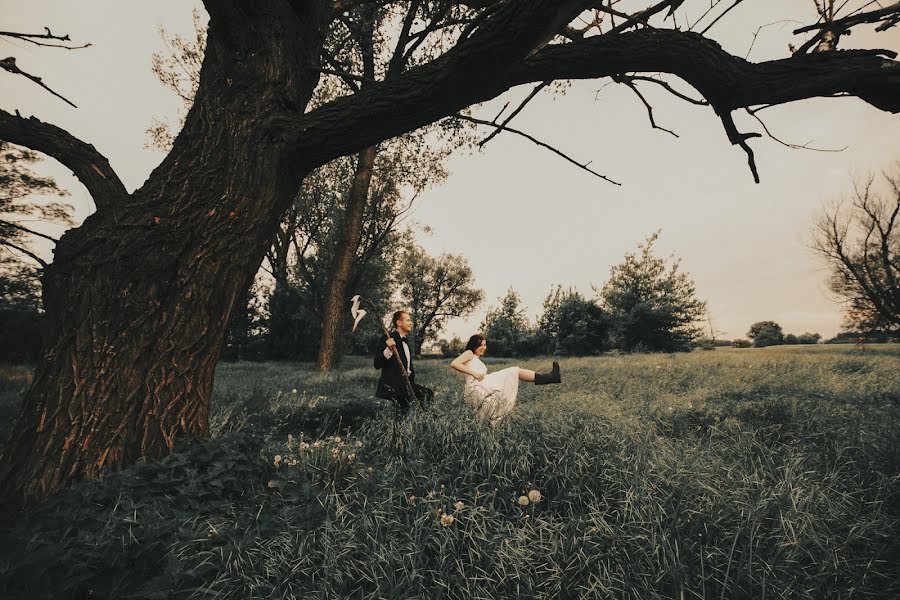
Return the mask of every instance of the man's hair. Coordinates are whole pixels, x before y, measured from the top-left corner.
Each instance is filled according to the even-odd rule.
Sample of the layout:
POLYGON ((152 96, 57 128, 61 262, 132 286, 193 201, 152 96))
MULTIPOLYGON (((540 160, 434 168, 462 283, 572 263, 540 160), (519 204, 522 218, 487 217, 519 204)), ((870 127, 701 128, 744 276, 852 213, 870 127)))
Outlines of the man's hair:
POLYGON ((392 320, 392 324, 395 329, 397 326, 397 322, 401 319, 404 314, 409 315, 408 311, 404 310, 399 310, 393 313, 392 320))

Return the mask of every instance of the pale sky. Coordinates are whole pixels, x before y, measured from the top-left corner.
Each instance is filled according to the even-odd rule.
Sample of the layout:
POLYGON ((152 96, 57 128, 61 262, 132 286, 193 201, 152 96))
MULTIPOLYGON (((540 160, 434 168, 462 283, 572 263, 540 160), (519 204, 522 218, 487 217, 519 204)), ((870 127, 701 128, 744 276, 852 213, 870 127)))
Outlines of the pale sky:
MULTIPOLYGON (((767 138, 751 140, 763 183, 754 185, 743 151, 730 145, 711 108, 688 105, 652 88, 642 88, 654 106, 657 123, 680 134, 678 139, 650 127, 643 104, 626 88, 601 81, 575 82, 563 97, 545 93, 531 102, 512 124, 625 185, 611 186, 521 138, 504 133, 479 152, 450 157, 449 177, 442 185, 424 192, 413 217, 435 231, 419 240, 431 253, 464 253, 487 300, 469 319, 453 321, 445 334, 466 337, 476 331, 487 308, 512 286, 522 297, 533 319, 552 285, 561 284, 593 297, 592 284, 601 287, 611 268, 651 232, 662 229, 657 252, 677 255, 695 282, 699 296, 708 301, 714 324, 724 338, 744 337, 751 323, 775 319, 788 333, 818 332, 829 338, 839 331, 840 309, 826 294, 826 271, 807 247, 813 220, 825 204, 850 190, 850 173, 878 172, 900 159, 900 116, 879 111, 855 99, 817 99, 764 111, 769 129, 784 140, 846 150, 836 153, 790 150, 767 138)), ((94 47, 72 52, 32 46, 24 42, 0 40, 0 57, 15 55, 19 68, 37 75, 80 107, 71 108, 26 79, 0 72, 0 108, 48 121, 95 145, 109 160, 130 191, 140 186, 164 155, 142 148, 153 116, 175 116, 181 101, 161 86, 151 71, 151 53, 164 47, 156 26, 189 36, 194 1, 145 2, 114 0, 0 0, 3 30, 38 32, 45 26, 94 47)), ((812 0, 757 0, 738 7, 712 30, 710 35, 735 54, 745 56, 758 26, 783 19, 813 20, 812 0)), ((803 43, 789 33, 796 23, 763 28, 750 55, 751 61, 786 57, 788 42, 803 43)), ((80 219, 94 210, 88 194, 66 169, 49 159, 44 170, 70 191, 80 219)), ((900 50, 900 26, 882 34, 862 29, 841 41, 841 48, 876 47, 900 50)), ((514 106, 530 92, 531 86, 514 89, 475 112, 490 120, 507 100, 514 106)), ((735 114, 739 129, 759 131, 759 125, 745 115, 735 114)), ((708 1, 688 0, 692 15, 708 1)))

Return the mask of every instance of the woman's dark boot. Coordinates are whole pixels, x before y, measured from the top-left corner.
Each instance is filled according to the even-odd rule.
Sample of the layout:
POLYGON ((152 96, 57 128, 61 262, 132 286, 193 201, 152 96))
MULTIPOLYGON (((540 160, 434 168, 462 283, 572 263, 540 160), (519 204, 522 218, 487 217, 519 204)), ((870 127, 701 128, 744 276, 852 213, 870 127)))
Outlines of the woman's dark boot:
POLYGON ((549 374, 536 373, 534 383, 536 385, 554 384, 561 383, 561 378, 559 364, 555 360, 552 364, 552 370, 549 374))

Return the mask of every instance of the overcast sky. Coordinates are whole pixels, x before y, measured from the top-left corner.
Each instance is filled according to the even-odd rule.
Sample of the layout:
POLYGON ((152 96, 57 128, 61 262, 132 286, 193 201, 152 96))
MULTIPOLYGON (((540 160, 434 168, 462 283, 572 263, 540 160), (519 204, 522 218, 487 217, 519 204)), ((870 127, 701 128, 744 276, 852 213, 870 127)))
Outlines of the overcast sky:
MULTIPOLYGON (((590 81, 574 83, 563 97, 546 92, 531 102, 513 124, 624 185, 616 188, 523 139, 504 133, 479 152, 458 154, 449 160, 450 178, 422 195, 413 218, 434 230, 419 241, 431 252, 464 253, 487 300, 471 318, 451 323, 446 334, 465 337, 476 331, 487 308, 511 287, 520 293, 533 319, 552 285, 570 286, 591 297, 607 278, 610 269, 651 232, 662 229, 657 252, 678 256, 696 284, 699 296, 708 301, 714 323, 724 338, 743 337, 752 322, 775 319, 788 333, 818 332, 829 338, 839 331, 840 309, 826 294, 826 271, 807 247, 812 223, 824 204, 848 192, 851 176, 886 169, 900 159, 900 116, 883 113, 855 99, 816 99, 764 111, 769 130, 785 140, 847 150, 836 153, 790 150, 767 138, 752 141, 763 183, 754 185, 743 151, 730 145, 713 110, 678 101, 657 89, 645 88, 659 124, 676 132, 680 138, 650 128, 643 104, 627 88, 590 81)), ((164 47, 156 27, 189 36, 193 1, 144 2, 115 0, 1 0, 4 30, 39 32, 44 26, 94 45, 78 52, 40 48, 18 41, 0 40, 0 57, 15 56, 20 69, 42 76, 47 84, 79 105, 75 110, 23 78, 0 73, 0 107, 54 123, 95 146, 108 158, 130 191, 140 186, 163 155, 143 147, 152 117, 176 115, 181 101, 161 86, 151 72, 151 53, 164 47)), ((730 52, 745 56, 759 26, 783 19, 813 21, 813 0, 756 0, 736 9, 710 32, 730 52)), ((763 60, 788 56, 794 22, 761 29, 749 59, 763 60)), ((862 30, 843 40, 841 47, 878 47, 900 50, 900 26, 882 34, 862 30)), ((70 190, 81 219, 94 208, 82 186, 62 167, 50 160, 43 169, 70 190)), ((490 120, 507 100, 514 106, 530 92, 531 86, 514 90, 475 111, 490 120)), ((741 130, 759 130, 759 125, 744 115, 736 115, 741 130)), ((708 1, 694 0, 691 16, 708 1)))

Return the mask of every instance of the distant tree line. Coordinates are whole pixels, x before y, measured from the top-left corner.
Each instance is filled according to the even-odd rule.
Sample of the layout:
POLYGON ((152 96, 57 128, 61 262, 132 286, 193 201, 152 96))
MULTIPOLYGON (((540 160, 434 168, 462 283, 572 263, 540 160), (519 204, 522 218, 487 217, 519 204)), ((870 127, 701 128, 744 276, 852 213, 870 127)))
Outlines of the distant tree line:
MULTIPOLYGON (((487 337, 490 354, 498 356, 524 356, 542 354, 569 356, 593 355, 612 350, 628 352, 666 352, 689 351, 703 332, 699 325, 706 312, 706 303, 697 298, 694 284, 687 274, 680 270, 680 261, 676 259, 669 263, 653 254, 653 246, 660 235, 657 231, 639 245, 637 252, 626 254, 624 261, 610 268, 610 276, 602 287, 594 288, 595 297, 591 299, 574 290, 556 285, 544 300, 542 313, 534 324, 529 321, 520 296, 512 288, 489 309, 479 329, 487 337)), ((462 351, 463 341, 456 338, 440 342, 441 352, 450 355, 462 351)))

